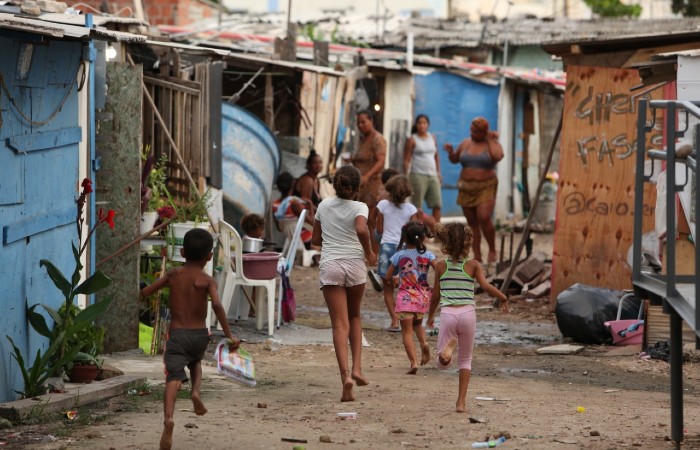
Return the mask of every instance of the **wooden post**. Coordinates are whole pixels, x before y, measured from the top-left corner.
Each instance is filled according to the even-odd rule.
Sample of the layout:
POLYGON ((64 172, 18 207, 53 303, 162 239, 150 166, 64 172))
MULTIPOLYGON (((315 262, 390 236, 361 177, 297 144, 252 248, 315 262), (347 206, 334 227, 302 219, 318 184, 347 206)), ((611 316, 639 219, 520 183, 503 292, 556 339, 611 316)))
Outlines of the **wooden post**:
POLYGON ((274 133, 275 128, 274 123, 274 92, 272 80, 272 75, 268 73, 266 76, 265 88, 264 107, 264 112, 265 122, 272 132, 274 133))

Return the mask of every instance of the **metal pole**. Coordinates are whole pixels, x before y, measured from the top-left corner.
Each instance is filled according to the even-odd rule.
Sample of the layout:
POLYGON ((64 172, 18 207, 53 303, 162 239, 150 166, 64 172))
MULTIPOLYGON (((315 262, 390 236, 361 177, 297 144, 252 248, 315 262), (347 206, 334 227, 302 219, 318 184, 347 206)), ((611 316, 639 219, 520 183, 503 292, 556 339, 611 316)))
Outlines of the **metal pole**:
MULTIPOLYGON (((95 78, 94 71, 95 67, 96 51, 93 41, 90 39, 87 45, 87 54, 85 58, 88 62, 88 102, 87 119, 90 160, 90 165, 89 169, 90 179, 94 181, 96 176, 96 172, 99 168, 99 162, 96 155, 96 146, 95 103, 95 78)), ((96 247, 96 235, 93 233, 90 239, 88 268, 87 270, 89 274, 95 273, 96 247)), ((95 200, 96 194, 89 196, 89 225, 93 227, 96 223, 96 211, 95 200)), ((89 29, 93 28, 93 14, 85 14, 85 27, 89 29)), ((87 304, 93 304, 96 296, 93 294, 88 296, 87 300, 87 304)))
MULTIPOLYGON (((562 128, 563 116, 563 110, 562 110, 556 130, 550 145, 548 156, 541 176, 538 185, 535 195, 532 207, 528 216, 515 256, 511 260, 511 264, 507 275, 501 288, 501 292, 506 293, 513 276, 516 266, 526 242, 530 230, 531 224, 535 216, 535 212, 539 204, 539 200, 544 183, 546 179, 546 175, 550 167, 552 160, 554 151, 562 128)), ((497 298, 492 305, 497 308, 501 303, 497 298)))
MULTIPOLYGON (((682 346, 682 319, 676 310, 671 307, 670 318, 670 349, 671 357, 670 361, 671 395, 671 437, 675 444, 677 449, 680 449, 681 442, 683 441, 683 378, 682 367, 683 363, 682 346)), ((666 238, 671 240, 671 237, 666 238)))

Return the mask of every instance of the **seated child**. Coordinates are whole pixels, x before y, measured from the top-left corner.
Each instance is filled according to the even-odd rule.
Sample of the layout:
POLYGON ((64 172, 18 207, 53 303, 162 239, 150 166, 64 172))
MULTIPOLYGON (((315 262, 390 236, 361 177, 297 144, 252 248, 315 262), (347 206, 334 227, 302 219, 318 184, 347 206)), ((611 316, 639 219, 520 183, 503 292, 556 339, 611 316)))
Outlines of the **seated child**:
MULTIPOLYGON (((274 201, 272 206, 273 214, 276 220, 297 219, 303 210, 307 208, 307 213, 305 217, 305 222, 309 227, 313 227, 315 210, 313 205, 292 194, 295 180, 293 176, 287 172, 283 172, 278 177, 276 183, 281 194, 280 198, 274 201)), ((301 233, 301 240, 307 249, 311 249, 311 240, 312 234, 311 230, 305 227, 301 233)))
POLYGON ((241 219, 240 226, 244 233, 243 238, 248 237, 252 238, 263 239, 264 234, 265 220, 261 215, 253 213, 245 214, 241 219))

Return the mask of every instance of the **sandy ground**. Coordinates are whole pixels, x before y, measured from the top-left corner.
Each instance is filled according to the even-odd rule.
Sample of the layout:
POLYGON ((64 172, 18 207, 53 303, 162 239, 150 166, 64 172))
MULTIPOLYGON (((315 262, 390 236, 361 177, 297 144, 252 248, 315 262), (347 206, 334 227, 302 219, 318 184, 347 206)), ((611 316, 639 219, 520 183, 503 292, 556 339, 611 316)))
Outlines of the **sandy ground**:
MULTIPOLYGON (((256 332, 250 322, 234 324, 234 331, 247 340, 245 346, 254 356, 258 374, 258 387, 248 387, 218 375, 211 361, 206 364, 202 394, 210 413, 196 417, 188 399, 178 399, 173 449, 291 449, 297 444, 310 448, 402 449, 415 448, 446 449, 467 448, 488 436, 505 433, 508 438, 501 449, 616 449, 620 448, 673 449, 670 434, 669 364, 659 360, 641 361, 635 348, 588 346, 577 355, 537 355, 536 348, 562 342, 547 300, 516 301, 509 316, 487 309, 479 309, 477 343, 465 414, 454 413, 457 388, 457 371, 438 372, 432 363, 421 368, 416 376, 405 375, 408 365, 399 334, 381 330, 389 321, 381 296, 367 283, 364 307, 365 336, 372 346, 363 349, 363 369, 371 384, 355 388, 356 402, 340 403, 341 385, 331 340, 327 311, 317 287, 317 268, 296 267, 291 275, 299 306, 297 321, 276 332, 283 345, 275 351, 266 349, 264 333, 256 332), (357 412, 356 420, 339 420, 340 412, 357 412), (290 438, 306 441, 301 444, 283 441, 290 438), (486 423, 470 423, 470 416, 486 423)), ((155 387, 151 387, 149 396, 136 392, 81 410, 77 419, 43 418, 37 423, 0 431, 0 442, 8 442, 3 448, 60 449, 157 449, 162 424, 162 406, 155 387)), ((685 449, 700 448, 700 370, 697 362, 684 365, 685 385, 685 449)), ((139 356, 132 352, 110 357, 108 362, 132 374, 148 376, 154 384, 163 382, 160 358, 139 356)), ((480 297, 479 306, 487 307, 491 300, 480 297)), ((429 341, 434 350, 437 336, 430 336, 429 341)))

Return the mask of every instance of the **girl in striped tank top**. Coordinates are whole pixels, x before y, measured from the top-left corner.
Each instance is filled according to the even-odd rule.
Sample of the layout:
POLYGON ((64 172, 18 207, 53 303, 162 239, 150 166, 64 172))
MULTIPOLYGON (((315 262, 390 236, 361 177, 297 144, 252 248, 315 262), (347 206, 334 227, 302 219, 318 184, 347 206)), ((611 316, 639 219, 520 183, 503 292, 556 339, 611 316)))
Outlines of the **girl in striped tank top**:
POLYGON ((473 236, 471 228, 467 224, 451 223, 439 226, 436 237, 441 246, 441 251, 449 257, 437 263, 435 279, 427 323, 428 328, 433 327, 435 310, 441 307, 436 363, 437 369, 447 369, 451 363, 454 350, 458 348, 459 382, 458 394, 456 405, 456 412, 466 412, 466 396, 471 374, 471 364, 475 338, 476 322, 474 295, 475 280, 490 296, 500 298, 503 312, 508 312, 507 296, 487 282, 480 262, 467 258, 472 244, 473 236))

